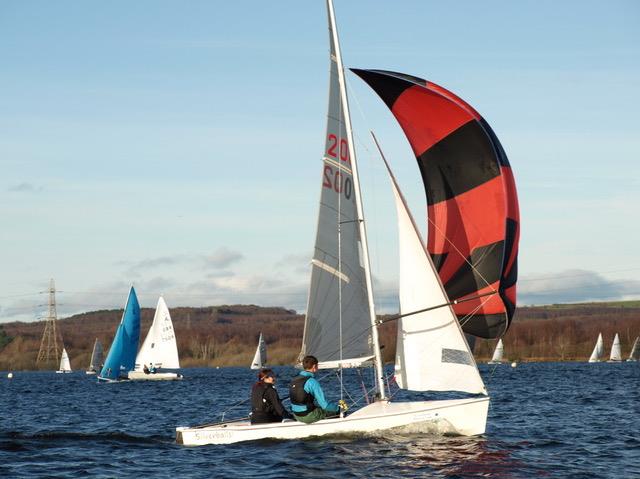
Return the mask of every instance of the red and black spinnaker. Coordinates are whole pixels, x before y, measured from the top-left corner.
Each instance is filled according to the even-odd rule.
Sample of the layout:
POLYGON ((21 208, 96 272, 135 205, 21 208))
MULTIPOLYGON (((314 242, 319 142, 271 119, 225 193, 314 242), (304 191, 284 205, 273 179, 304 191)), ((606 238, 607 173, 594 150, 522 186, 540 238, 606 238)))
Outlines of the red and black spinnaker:
POLYGON ((427 201, 428 231, 427 247, 450 300, 468 300, 453 306, 465 333, 484 338, 501 337, 507 330, 514 314, 516 302, 517 259, 519 235, 519 210, 514 178, 506 155, 498 139, 489 125, 470 105, 448 90, 424 79, 390 71, 352 69, 378 94, 391 110, 402 128, 415 154, 424 184, 427 201))

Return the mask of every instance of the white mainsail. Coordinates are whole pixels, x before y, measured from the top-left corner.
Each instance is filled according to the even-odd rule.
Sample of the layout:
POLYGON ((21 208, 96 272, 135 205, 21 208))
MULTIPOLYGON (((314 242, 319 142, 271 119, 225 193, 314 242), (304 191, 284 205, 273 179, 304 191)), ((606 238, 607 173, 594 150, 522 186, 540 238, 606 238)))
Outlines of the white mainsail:
POLYGON ((68 354, 65 348, 63 348, 61 359, 59 367, 59 372, 72 372, 70 364, 70 362, 68 354))
POLYGON ((372 330, 372 324, 375 320, 368 269, 368 253, 359 196, 359 189, 355 153, 350 133, 350 121, 340 53, 332 6, 328 1, 329 32, 330 36, 330 72, 329 99, 321 184, 321 194, 316 236, 302 347, 299 359, 308 354, 316 356, 320 362, 320 367, 354 367, 372 359, 377 351, 377 332, 372 330))
POLYGON ((640 360, 640 337, 636 337, 631 350, 629 357, 626 361, 636 361, 640 360))
POLYGON ((599 333, 596 344, 590 357, 589 360, 590 363, 598 362, 601 360, 604 353, 604 347, 603 338, 601 333, 599 333))
POLYGON ((504 348, 503 343, 501 338, 500 338, 497 344, 495 349, 491 360, 488 364, 498 364, 502 362, 504 354, 504 348))
POLYGON ((260 369, 264 367, 266 363, 267 358, 266 344, 264 340, 261 332, 260 335, 257 348, 251 365, 251 369, 260 369))
POLYGON ((135 370, 139 371, 143 369, 144 365, 152 364, 155 368, 174 369, 180 368, 176 339, 168 307, 161 296, 158 301, 154 317, 153 322, 136 358, 135 363, 135 370))
POLYGON ((612 346, 609 361, 622 361, 621 345, 620 342, 618 333, 616 333, 612 346))
POLYGON ((395 373, 396 381, 400 388, 421 391, 460 391, 487 394, 486 389, 466 340, 451 306, 438 307, 432 310, 410 315, 406 314, 450 303, 435 268, 422 240, 394 177, 389 169, 395 200, 398 219, 400 259, 399 270, 400 282, 399 287, 400 309, 401 317, 398 321, 395 373))

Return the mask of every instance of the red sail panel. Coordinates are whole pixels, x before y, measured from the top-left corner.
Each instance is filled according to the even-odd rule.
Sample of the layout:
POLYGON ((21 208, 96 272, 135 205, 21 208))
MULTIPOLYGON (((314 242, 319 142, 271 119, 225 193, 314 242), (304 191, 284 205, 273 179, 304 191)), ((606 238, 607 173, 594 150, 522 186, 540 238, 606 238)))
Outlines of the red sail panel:
POLYGON ((505 333, 515 312, 519 226, 518 202, 514 179, 506 154, 492 129, 474 108, 453 93, 440 86, 417 77, 394 72, 375 70, 352 70, 370 85, 389 107, 405 132, 418 161, 427 199, 428 231, 427 246, 450 300, 479 297, 454 306, 465 332, 485 338, 499 337, 505 333), (478 297, 491 292, 499 294, 478 297))

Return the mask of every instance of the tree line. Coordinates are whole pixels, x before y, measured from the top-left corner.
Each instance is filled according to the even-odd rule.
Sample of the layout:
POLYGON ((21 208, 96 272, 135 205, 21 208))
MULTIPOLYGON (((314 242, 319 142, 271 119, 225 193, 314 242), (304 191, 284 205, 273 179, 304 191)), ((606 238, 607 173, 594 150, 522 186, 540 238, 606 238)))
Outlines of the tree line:
MULTIPOLYGON (((300 351, 305 316, 281 307, 263 307, 252 305, 226 305, 199 308, 181 307, 171 309, 181 362, 184 367, 201 366, 248 366, 253 356, 261 331, 267 343, 269 365, 294 364, 300 351)), ((640 333, 640 302, 619 302, 529 307, 522 307, 517 310, 513 323, 503 339, 506 359, 521 361, 551 361, 586 360, 591 353, 599 333, 603 334, 607 355, 615 333, 619 333, 624 354, 628 355, 632 342, 640 333)), ((107 352, 121 317, 123 310, 101 310, 77 315, 57 321, 59 353, 63 343, 70 357, 73 369, 84 369, 88 367, 94 340, 99 339, 107 352)), ((44 321, 4 323, 0 329, 0 370, 57 369, 57 361, 35 364, 44 328, 44 321)), ((385 361, 394 361, 397 325, 392 321, 383 325, 380 330, 380 340, 385 361)), ((477 360, 482 362, 489 359, 497 341, 477 339, 474 351, 477 360)), ((149 329, 154 315, 154 309, 143 308, 141 312, 141 340, 149 329)))

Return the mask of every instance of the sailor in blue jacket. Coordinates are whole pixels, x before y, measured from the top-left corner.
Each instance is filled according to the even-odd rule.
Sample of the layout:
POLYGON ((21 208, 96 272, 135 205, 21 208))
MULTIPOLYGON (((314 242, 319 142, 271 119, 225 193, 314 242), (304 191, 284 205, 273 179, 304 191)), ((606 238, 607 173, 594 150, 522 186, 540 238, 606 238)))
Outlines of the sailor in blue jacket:
POLYGON ((293 379, 290 386, 290 392, 291 408, 295 419, 302 422, 309 424, 323 419, 337 416, 340 410, 340 406, 336 403, 330 402, 326 400, 321 386, 314 376, 318 369, 318 360, 313 356, 305 356, 302 362, 304 369, 300 374, 293 379))

